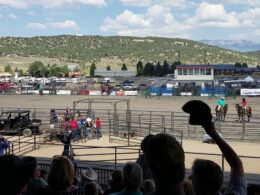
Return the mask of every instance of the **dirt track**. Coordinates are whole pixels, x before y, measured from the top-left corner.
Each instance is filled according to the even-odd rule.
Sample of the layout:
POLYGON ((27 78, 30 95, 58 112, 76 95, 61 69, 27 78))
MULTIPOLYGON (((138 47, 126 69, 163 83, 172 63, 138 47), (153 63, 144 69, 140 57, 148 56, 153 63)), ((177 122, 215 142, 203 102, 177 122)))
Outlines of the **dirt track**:
MULTIPOLYGON (((61 108, 72 107, 72 102, 78 100, 90 97, 85 96, 49 96, 27 95, 29 96, 18 95, 8 96, 4 95, 0 95, 0 107, 28 107, 32 108, 36 107, 43 108, 61 108)), ((199 98, 184 97, 162 97, 160 98, 156 97, 152 98, 136 97, 130 97, 130 108, 137 110, 161 110, 178 112, 182 112, 181 107, 189 100, 199 98)), ((186 152, 213 153, 221 154, 216 145, 205 144, 200 141, 188 140, 184 140, 183 147, 186 152)), ((239 155, 248 156, 253 156, 260 157, 260 143, 236 142, 229 142, 232 146, 239 155)), ((39 156, 52 156, 55 154, 60 154, 62 150, 62 146, 53 147, 47 146, 43 146, 40 151, 34 151, 28 155, 39 156)), ((107 138, 104 137, 100 140, 95 140, 85 143, 74 143, 80 145, 90 145, 88 146, 97 145, 104 146, 119 145, 117 144, 109 143, 107 138)), ((248 103, 253 109, 253 114, 260 114, 260 98, 248 98, 248 103)), ((240 102, 240 98, 232 99, 234 98, 229 98, 226 100, 229 105, 229 113, 236 114, 235 108, 235 104, 240 102)), ((250 172, 256 172, 256 170, 260 170, 260 167, 256 167, 256 164, 260 165, 259 160, 256 161, 253 165, 249 163, 246 169, 250 172)), ((216 98, 200 98, 201 99, 210 105, 211 109, 215 107, 216 98)), ((99 105, 95 105, 99 108, 112 108, 111 104, 101 104, 99 105)), ((93 98, 108 98, 106 97, 92 97, 93 98)), ((105 151, 100 150, 100 154, 105 151)), ((191 159, 187 158, 188 161, 192 161, 191 159)), ((123 98, 125 97, 115 97, 117 98, 123 98)), ((108 97, 113 99, 114 97, 108 97)))

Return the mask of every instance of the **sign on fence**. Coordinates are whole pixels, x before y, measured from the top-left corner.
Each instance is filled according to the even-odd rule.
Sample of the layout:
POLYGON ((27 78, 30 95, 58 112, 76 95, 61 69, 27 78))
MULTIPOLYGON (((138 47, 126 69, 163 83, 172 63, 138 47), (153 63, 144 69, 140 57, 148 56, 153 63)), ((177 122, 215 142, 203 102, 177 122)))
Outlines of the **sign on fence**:
POLYGON ((181 96, 192 96, 192 92, 181 92, 181 96))
POLYGON ((241 96, 260 96, 260 89, 259 88, 257 89, 241 89, 240 92, 241 96))
POLYGON ((137 96, 138 95, 138 91, 126 91, 123 93, 127 96, 137 96))
POLYGON ((57 90, 56 93, 58 95, 71 95, 71 91, 69 90, 57 90))

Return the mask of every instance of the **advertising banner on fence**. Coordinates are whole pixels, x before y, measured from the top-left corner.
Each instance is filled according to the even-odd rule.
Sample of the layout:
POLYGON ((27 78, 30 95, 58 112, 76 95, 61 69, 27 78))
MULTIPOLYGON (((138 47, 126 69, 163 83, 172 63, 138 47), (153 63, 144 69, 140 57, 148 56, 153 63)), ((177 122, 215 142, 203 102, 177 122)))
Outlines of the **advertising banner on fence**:
POLYGON ((241 96, 260 96, 260 88, 256 89, 241 89, 240 92, 241 96))
POLYGON ((71 91, 69 90, 57 90, 56 93, 58 95, 71 95, 71 91))
POLYGON ((98 95, 102 95, 101 92, 102 91, 89 91, 89 95, 95 96, 98 95))
POLYGON ((181 92, 181 96, 192 96, 192 92, 181 92))
POLYGON ((127 96, 137 96, 138 95, 138 91, 126 91, 123 93, 127 96))

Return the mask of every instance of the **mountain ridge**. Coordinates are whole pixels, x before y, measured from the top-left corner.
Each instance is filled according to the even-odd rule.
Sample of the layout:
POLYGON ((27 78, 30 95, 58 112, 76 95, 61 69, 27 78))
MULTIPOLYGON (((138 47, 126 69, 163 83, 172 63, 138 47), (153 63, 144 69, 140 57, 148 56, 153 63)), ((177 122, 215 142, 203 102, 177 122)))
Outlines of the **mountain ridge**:
POLYGON ((59 35, 57 36, 46 36, 24 37, 0 37, 0 64, 1 62, 1 57, 5 58, 9 55, 15 55, 27 58, 38 57, 56 59, 61 62, 82 64, 88 66, 93 62, 101 66, 111 65, 120 66, 120 64, 125 63, 134 67, 139 60, 145 63, 150 62, 157 63, 158 61, 162 63, 165 60, 172 63, 180 59, 182 63, 191 64, 218 63, 223 63, 223 64, 239 62, 245 62, 250 65, 255 66, 259 62, 259 57, 250 53, 243 53, 213 46, 200 43, 200 42, 191 40, 176 38, 148 37, 112 36, 86 35, 82 36, 70 35, 59 35))

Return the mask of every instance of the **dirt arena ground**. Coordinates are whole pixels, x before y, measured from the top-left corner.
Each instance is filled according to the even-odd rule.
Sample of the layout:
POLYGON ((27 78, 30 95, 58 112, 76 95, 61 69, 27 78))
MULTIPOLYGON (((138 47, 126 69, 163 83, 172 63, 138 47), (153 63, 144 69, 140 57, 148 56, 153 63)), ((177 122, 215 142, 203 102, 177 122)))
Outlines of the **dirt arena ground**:
MULTIPOLYGON (((61 108, 72 107, 74 101, 90 97, 86 96, 49 96, 27 95, 0 95, 0 107, 14 107, 19 108, 25 107, 35 108, 33 107, 42 108, 61 108)), ((200 99, 209 104, 211 108, 215 108, 215 103, 218 98, 208 97, 203 98, 201 97, 155 97, 151 98, 139 97, 127 97, 130 101, 130 109, 135 110, 150 110, 167 111, 182 112, 181 107, 188 101, 192 99, 200 99)), ((217 146, 213 144, 205 144, 198 140, 184 140, 183 143, 184 150, 188 152, 221 154, 217 146)), ((238 154, 242 156, 251 156, 260 157, 260 142, 256 143, 242 142, 229 142, 238 154)), ((61 154, 62 150, 62 146, 55 146, 47 145, 38 150, 34 151, 26 155, 51 157, 56 154, 61 154)), ((78 142, 73 145, 98 146, 109 146, 120 145, 115 143, 109 143, 108 137, 104 136, 101 140, 94 140, 84 143, 78 142)), ((247 98, 249 104, 253 109, 253 115, 260 115, 260 98, 254 97, 256 98, 247 98)), ((229 113, 236 114, 235 108, 235 104, 242 102, 240 97, 235 98, 231 97, 226 99, 226 101, 229 105, 229 113)), ((248 166, 247 171, 255 173, 260 171, 260 163, 256 162, 259 166, 248 166)), ((117 98, 126 99, 126 97, 92 97, 90 98, 117 98)), ((103 105, 103 104, 96 107, 105 108, 112 108, 111 105, 103 105)), ((100 149, 95 152, 101 153, 106 152, 106 149, 100 149)), ((187 160, 192 162, 194 160, 188 157, 187 160)), ((83 157, 79 157, 80 160, 83 157)))

